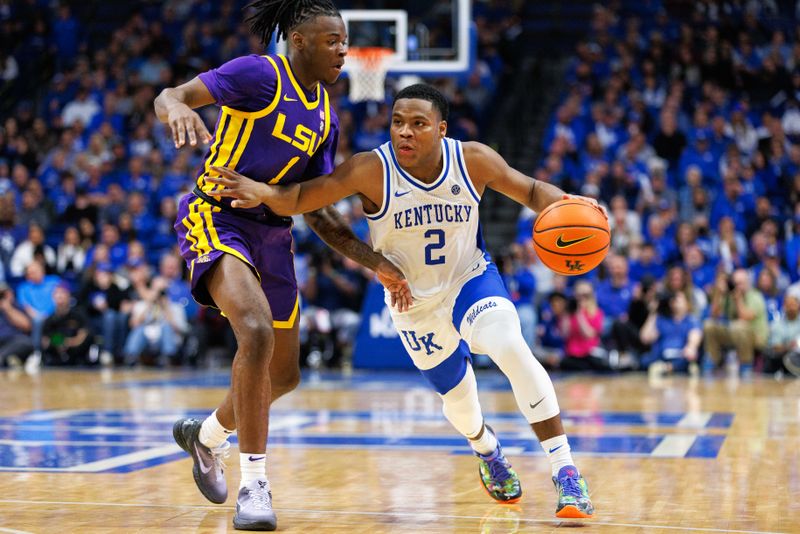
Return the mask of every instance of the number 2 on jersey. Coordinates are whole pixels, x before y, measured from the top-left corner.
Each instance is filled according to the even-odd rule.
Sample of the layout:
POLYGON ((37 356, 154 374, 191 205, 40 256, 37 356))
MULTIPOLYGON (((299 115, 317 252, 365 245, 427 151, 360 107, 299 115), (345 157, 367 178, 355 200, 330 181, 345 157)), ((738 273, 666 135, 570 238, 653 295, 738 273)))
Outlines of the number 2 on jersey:
POLYGON ((445 255, 440 255, 434 258, 432 253, 443 248, 445 245, 445 234, 444 230, 438 229, 432 229, 425 232, 424 237, 427 239, 435 238, 435 242, 430 242, 425 248, 425 261, 426 265, 437 265, 445 263, 445 255))

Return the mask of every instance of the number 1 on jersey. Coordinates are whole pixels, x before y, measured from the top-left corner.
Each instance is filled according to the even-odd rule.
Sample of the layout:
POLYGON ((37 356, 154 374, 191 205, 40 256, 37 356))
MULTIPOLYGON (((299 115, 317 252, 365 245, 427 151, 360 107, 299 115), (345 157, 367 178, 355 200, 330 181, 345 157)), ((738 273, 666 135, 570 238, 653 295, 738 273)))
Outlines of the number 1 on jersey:
POLYGON ((445 263, 445 256, 441 255, 434 258, 432 252, 441 249, 445 246, 445 234, 444 230, 438 229, 432 229, 425 232, 424 237, 427 239, 434 238, 437 240, 429 244, 425 247, 425 261, 426 265, 437 265, 445 263))

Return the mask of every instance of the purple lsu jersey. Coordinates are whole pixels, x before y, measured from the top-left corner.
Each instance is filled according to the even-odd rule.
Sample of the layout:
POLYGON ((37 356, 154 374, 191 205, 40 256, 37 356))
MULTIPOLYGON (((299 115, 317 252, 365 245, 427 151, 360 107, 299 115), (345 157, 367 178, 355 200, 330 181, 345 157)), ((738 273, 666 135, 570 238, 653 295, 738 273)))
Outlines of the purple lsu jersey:
POLYGON ((293 328, 297 316, 299 305, 291 247, 290 225, 271 226, 251 220, 269 211, 263 206, 247 210, 232 209, 228 198, 214 196, 215 185, 206 181, 214 166, 231 168, 255 180, 271 184, 299 182, 332 172, 338 139, 338 120, 331 106, 328 94, 320 82, 313 91, 306 90, 296 79, 287 58, 282 55, 251 55, 234 59, 199 76, 221 109, 203 167, 197 178, 197 188, 226 206, 227 210, 208 203, 191 193, 181 198, 176 226, 181 253, 189 266, 194 297, 201 304, 214 306, 213 300, 200 280, 222 254, 231 254, 249 265, 259 279, 272 311, 275 328, 293 328))

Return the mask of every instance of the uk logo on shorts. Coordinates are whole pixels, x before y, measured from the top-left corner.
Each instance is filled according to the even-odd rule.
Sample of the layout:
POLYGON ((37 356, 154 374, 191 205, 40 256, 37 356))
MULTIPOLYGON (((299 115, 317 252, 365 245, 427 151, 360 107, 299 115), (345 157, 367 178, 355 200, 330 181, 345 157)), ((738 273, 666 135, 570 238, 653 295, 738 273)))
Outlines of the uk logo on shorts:
POLYGON ((424 349, 427 355, 431 355, 435 353, 432 349, 442 350, 442 346, 437 345, 434 341, 434 333, 428 333, 420 336, 419 337, 415 331, 400 330, 410 350, 417 352, 424 349))

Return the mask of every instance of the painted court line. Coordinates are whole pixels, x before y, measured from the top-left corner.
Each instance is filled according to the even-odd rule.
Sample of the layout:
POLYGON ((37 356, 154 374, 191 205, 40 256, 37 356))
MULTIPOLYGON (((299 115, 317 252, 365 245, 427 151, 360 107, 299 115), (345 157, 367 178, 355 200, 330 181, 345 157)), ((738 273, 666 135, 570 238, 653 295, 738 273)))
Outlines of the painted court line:
POLYGON ((176 453, 182 450, 178 445, 174 444, 155 448, 138 451, 88 463, 80 464, 62 469, 67 472, 99 472, 168 455, 176 453))
POLYGON ((676 423, 676 427, 683 428, 705 428, 714 414, 707 412, 690 412, 685 415, 676 423))
MULTIPOLYGON (((357 511, 321 510, 282 508, 274 508, 277 513, 284 512, 288 513, 363 516, 378 517, 382 516, 419 519, 422 514, 427 519, 467 519, 502 522, 506 522, 510 518, 496 518, 477 516, 456 515, 412 512, 379 512, 357 511)), ((229 512, 230 510, 219 506, 205 505, 162 505, 146 503, 114 503, 71 501, 41 501, 33 500, 1 499, 0 504, 23 504, 67 506, 99 506, 133 508, 186 509, 213 510, 229 512)), ((747 534, 785 534, 777 531, 760 531, 710 528, 705 527, 672 526, 641 523, 628 523, 608 522, 596 519, 582 521, 583 524, 601 526, 644 529, 662 529, 689 532, 701 532, 747 534)), ((540 524, 578 524, 573 522, 556 519, 540 519, 518 518, 520 522, 540 524)))
POLYGON ((6 528, 0 527, 0 533, 19 534, 33 534, 33 533, 26 531, 17 530, 6 528))
POLYGON ((665 436, 653 450, 650 455, 654 457, 684 458, 697 439, 697 435, 686 435, 677 434, 665 436))

